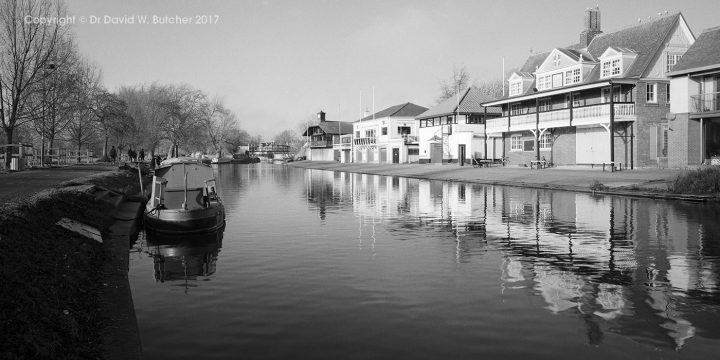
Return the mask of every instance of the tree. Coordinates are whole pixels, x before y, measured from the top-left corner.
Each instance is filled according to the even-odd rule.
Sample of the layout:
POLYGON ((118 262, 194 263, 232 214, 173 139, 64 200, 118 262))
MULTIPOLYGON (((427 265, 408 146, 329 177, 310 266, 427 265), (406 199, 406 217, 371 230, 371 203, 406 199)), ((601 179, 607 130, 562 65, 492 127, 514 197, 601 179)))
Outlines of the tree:
MULTIPOLYGON (((27 17, 34 18, 63 18, 66 12, 62 3, 48 0, 0 0, 0 121, 8 143, 13 143, 13 138, 16 128, 33 119, 26 108, 29 96, 46 77, 45 70, 55 63, 65 62, 65 54, 58 51, 62 42, 67 40, 67 28, 58 23, 50 24, 42 24, 23 20, 27 17)), ((7 167, 10 162, 10 156, 5 156, 7 167)))
POLYGON ((103 147, 102 151, 103 157, 107 159, 108 151, 108 144, 112 133, 122 131, 123 124, 132 120, 126 116, 127 106, 118 96, 107 91, 105 88, 100 87, 95 90, 90 99, 90 109, 93 113, 100 133, 103 139, 103 147))
POLYGON ((67 107, 66 116, 68 120, 68 125, 65 132, 68 141, 74 144, 79 155, 83 147, 98 143, 97 135, 99 129, 95 114, 93 110, 93 95, 100 90, 100 76, 99 72, 95 66, 91 62, 79 60, 74 67, 70 89, 73 96, 69 98, 70 102, 67 107))
POLYGON ((216 97, 215 98, 206 100, 201 109, 201 119, 205 126, 209 138, 213 148, 212 150, 221 157, 223 150, 228 139, 231 135, 233 130, 237 128, 237 119, 234 113, 225 108, 223 102, 220 98, 216 97))
POLYGON ((459 66, 455 65, 453 68, 453 76, 449 79, 440 81, 440 95, 437 100, 437 103, 439 103, 467 89, 471 83, 471 75, 465 66, 459 66))
POLYGON ((289 150, 291 153, 295 153, 299 151, 303 144, 303 139, 301 135, 297 132, 293 130, 288 129, 276 135, 273 140, 276 144, 287 145, 289 146, 289 150))

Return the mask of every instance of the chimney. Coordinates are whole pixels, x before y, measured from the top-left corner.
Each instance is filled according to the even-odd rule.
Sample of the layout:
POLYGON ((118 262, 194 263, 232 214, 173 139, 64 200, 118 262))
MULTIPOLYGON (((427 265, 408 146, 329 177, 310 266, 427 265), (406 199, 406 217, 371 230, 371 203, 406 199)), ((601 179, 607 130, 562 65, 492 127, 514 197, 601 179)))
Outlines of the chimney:
POLYGON ((324 112, 321 110, 317 115, 319 120, 322 122, 325 122, 326 121, 325 116, 325 112, 324 112))
POLYGON ((586 9, 585 13, 584 22, 585 29, 581 32, 580 37, 579 43, 582 48, 586 48, 590 43, 594 37, 602 33, 600 26, 600 22, 601 18, 600 14, 599 5, 594 8, 590 8, 586 9))

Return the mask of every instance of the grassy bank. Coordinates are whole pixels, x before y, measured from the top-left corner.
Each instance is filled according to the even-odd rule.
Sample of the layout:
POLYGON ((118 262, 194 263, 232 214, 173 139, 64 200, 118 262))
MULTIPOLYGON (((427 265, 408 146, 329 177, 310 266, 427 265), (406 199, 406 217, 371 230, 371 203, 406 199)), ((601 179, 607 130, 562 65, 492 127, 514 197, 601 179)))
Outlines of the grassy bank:
POLYGON ((102 244, 55 225, 63 216, 105 230, 112 221, 110 215, 114 205, 98 200, 85 185, 95 185, 127 193, 137 193, 137 172, 116 171, 103 173, 66 182, 56 188, 43 191, 27 199, 3 205, 0 209, 0 322, 0 359, 40 358, 101 358, 100 348, 102 328, 106 325, 100 312, 99 293, 102 283, 102 265, 105 260, 102 244))
POLYGON ((679 176, 672 182, 668 186, 668 191, 673 193, 684 194, 694 194, 699 195, 706 194, 713 195, 711 194, 720 195, 720 167, 714 166, 708 166, 697 170, 693 170, 679 176))

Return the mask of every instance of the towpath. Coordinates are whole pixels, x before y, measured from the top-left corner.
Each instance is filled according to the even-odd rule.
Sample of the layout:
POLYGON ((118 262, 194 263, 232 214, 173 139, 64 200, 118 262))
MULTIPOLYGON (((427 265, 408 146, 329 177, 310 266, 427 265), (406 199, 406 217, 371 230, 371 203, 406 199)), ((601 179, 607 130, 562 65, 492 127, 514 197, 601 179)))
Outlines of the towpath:
POLYGON ((533 169, 514 166, 505 167, 498 165, 487 167, 460 166, 456 164, 378 164, 342 163, 327 161, 300 161, 289 163, 290 166, 315 169, 418 178, 437 180, 469 182, 498 185, 502 185, 590 192, 593 187, 603 193, 655 197, 688 199, 695 197, 680 195, 660 194, 659 191, 667 190, 668 184, 685 171, 677 169, 641 169, 610 172, 600 168, 578 167, 560 167, 541 169, 533 169))
POLYGON ((73 165, 69 166, 40 169, 32 169, 16 172, 4 173, 0 173, 0 205, 16 198, 26 197, 36 193, 44 189, 53 187, 65 181, 105 171, 117 170, 117 165, 105 164, 94 164, 92 165, 73 165))

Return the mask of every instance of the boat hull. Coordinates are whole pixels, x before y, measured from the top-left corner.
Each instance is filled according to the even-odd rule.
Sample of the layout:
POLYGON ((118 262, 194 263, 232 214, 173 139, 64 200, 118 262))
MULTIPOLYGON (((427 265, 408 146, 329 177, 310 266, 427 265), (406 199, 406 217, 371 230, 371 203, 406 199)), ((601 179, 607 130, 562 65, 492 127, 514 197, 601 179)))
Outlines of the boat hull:
POLYGON ((216 231, 222 228, 225 224, 225 211, 222 204, 218 203, 207 208, 186 210, 180 209, 147 209, 144 218, 145 229, 156 233, 171 234, 181 234, 200 233, 216 231))

